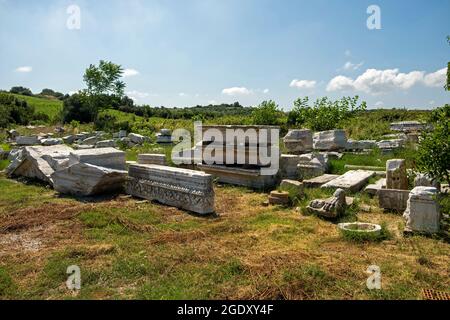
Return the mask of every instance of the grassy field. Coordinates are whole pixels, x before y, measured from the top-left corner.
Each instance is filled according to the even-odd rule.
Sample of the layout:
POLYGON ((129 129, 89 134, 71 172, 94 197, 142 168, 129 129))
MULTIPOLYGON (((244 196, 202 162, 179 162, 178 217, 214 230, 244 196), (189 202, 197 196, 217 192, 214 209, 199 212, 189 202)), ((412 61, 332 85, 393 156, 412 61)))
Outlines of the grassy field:
MULTIPOLYGON (((26 185, 0 176, 0 298, 65 299, 83 298, 96 299, 136 298, 143 299, 420 299, 421 288, 445 290, 450 286, 449 268, 450 246, 441 240, 424 237, 402 237, 403 221, 401 215, 381 213, 373 199, 361 196, 342 221, 364 221, 385 224, 390 234, 390 238, 382 242, 360 243, 344 240, 337 231, 336 223, 298 212, 295 208, 265 207, 260 204, 267 199, 267 194, 254 192, 241 188, 216 185, 216 217, 198 217, 174 208, 118 195, 101 199, 88 199, 62 198, 44 186, 26 185), (74 264, 81 268, 82 290, 76 295, 65 288, 67 267, 74 264), (374 264, 380 266, 382 274, 382 290, 371 291, 366 288, 367 267, 374 264)), ((326 191, 311 188, 298 206, 302 207, 312 198, 328 196, 326 191)))
POLYGON ((63 104, 61 100, 56 99, 52 99, 35 97, 13 94, 16 97, 22 100, 25 100, 29 105, 34 106, 36 112, 40 112, 48 115, 51 120, 58 116, 62 109, 63 104))

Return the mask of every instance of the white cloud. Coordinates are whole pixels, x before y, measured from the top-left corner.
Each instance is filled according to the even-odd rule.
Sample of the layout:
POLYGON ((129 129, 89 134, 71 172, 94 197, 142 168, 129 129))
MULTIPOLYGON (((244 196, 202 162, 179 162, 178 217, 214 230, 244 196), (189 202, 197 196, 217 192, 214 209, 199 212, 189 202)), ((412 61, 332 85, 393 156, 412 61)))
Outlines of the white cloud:
POLYGON ((301 80, 296 79, 292 80, 289 86, 301 89, 311 89, 315 87, 316 83, 316 81, 312 80, 301 80))
POLYGON ((135 76, 139 74, 139 71, 135 70, 136 69, 126 68, 128 69, 124 69, 123 76, 124 77, 128 77, 135 76))
POLYGON ((347 49, 344 53, 346 55, 344 56, 350 57, 351 55, 351 51, 347 49))
POLYGON ((182 92, 180 93, 179 94, 180 97, 184 97, 188 95, 187 94, 182 92))
POLYGON ((445 84, 446 80, 447 68, 443 68, 433 73, 430 73, 425 76, 423 80, 426 86, 431 87, 443 87, 445 84))
POLYGON ((244 87, 233 87, 229 88, 226 88, 222 90, 222 94, 229 95, 229 96, 244 95, 248 95, 252 94, 252 90, 250 90, 244 87))
POLYGON ((134 90, 126 92, 126 95, 135 101, 143 100, 144 99, 150 97, 157 97, 158 95, 159 94, 145 92, 141 92, 136 90, 134 90))
POLYGON ((268 90, 267 88, 263 90, 264 95, 265 94, 269 93, 269 88, 268 90))
POLYGON ((443 86, 444 77, 446 70, 445 68, 434 73, 426 74, 422 71, 414 71, 407 73, 403 73, 399 72, 399 69, 388 69, 382 70, 372 69, 368 69, 362 74, 355 79, 354 79, 340 75, 332 79, 327 86, 327 91, 339 91, 352 90, 375 94, 383 93, 391 90, 398 89, 405 90, 409 89, 415 85, 421 83, 430 86, 438 86, 442 82, 443 86))
POLYGON ((340 69, 347 70, 357 70, 365 63, 363 62, 358 63, 356 64, 355 62, 355 64, 350 61, 349 61, 344 64, 344 66, 340 69))
POLYGON ((32 67, 30 66, 22 66, 15 69, 16 72, 24 73, 28 73, 32 71, 32 67))

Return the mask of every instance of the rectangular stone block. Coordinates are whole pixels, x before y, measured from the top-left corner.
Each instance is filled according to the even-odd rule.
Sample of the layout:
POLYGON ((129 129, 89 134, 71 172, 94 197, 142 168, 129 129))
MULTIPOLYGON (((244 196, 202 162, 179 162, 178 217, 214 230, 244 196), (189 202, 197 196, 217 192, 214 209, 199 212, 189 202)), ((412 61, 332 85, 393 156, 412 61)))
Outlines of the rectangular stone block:
POLYGON ((137 158, 137 162, 140 164, 152 164, 163 165, 167 165, 166 156, 163 154, 139 154, 137 158))
POLYGON ((325 174, 311 179, 303 180, 303 183, 305 187, 310 188, 318 188, 322 186, 322 185, 331 181, 339 177, 339 175, 329 174, 325 174))
POLYGON ((409 196, 409 190, 384 189, 378 190, 379 206, 384 209, 398 212, 402 212, 406 209, 409 196))
POLYGON ((211 165, 199 164, 198 167, 201 170, 212 175, 217 178, 219 182, 233 185, 242 186, 248 187, 254 189, 268 189, 272 188, 276 185, 277 181, 276 175, 261 175, 261 171, 258 169, 246 169, 239 167, 231 167, 216 165, 211 165))
POLYGON ((322 188, 340 188, 345 190, 349 190, 351 192, 356 192, 362 189, 367 183, 370 178, 375 175, 375 171, 355 170, 351 170, 340 176, 323 185, 322 184, 322 188))
POLYGON ((69 165, 81 162, 103 167, 110 168, 118 170, 125 170, 125 152, 119 150, 114 148, 101 148, 97 149, 90 149, 76 150, 72 152, 69 157, 69 165))
POLYGON ((403 215, 406 220, 406 229, 407 231, 431 233, 437 233, 440 228, 440 220, 441 218, 439 205, 436 199, 437 195, 437 189, 433 187, 415 187, 410 193, 407 203, 407 207, 403 215))
POLYGON ((209 174, 203 172, 166 166, 143 164, 130 164, 129 169, 129 177, 126 184, 126 192, 134 196, 150 200, 156 200, 161 203, 201 214, 208 214, 214 212, 214 200, 213 177, 209 174))
POLYGON ((376 182, 377 183, 367 185, 365 189, 364 190, 366 193, 372 196, 374 196, 378 194, 379 190, 386 188, 386 179, 384 178, 381 179, 376 182))

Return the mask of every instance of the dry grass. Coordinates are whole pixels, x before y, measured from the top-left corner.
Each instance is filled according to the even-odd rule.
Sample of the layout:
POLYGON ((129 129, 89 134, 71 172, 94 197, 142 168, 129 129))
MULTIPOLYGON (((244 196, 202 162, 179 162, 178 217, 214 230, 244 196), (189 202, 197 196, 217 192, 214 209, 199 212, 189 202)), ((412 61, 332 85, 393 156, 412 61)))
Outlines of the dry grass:
POLYGON ((216 217, 198 217, 174 208, 120 196, 102 201, 83 203, 71 198, 60 199, 50 190, 37 186, 25 186, 1 178, 0 182, 5 191, 0 194, 0 278, 10 279, 7 286, 0 287, 0 298, 62 299, 71 298, 111 299, 118 298, 175 299, 419 299, 422 287, 444 291, 449 289, 450 246, 441 240, 423 237, 404 238, 402 234, 403 220, 400 215, 382 213, 369 198, 361 200, 373 209, 368 213, 358 212, 357 220, 386 224, 392 235, 391 239, 378 243, 355 243, 346 241, 339 236, 335 223, 299 213, 294 208, 266 207, 261 205, 268 195, 234 187, 216 187, 216 217), (80 265, 82 276, 82 289, 76 296, 65 288, 66 267, 73 264, 80 265), (383 290, 373 291, 366 289, 367 267, 373 264, 380 265, 383 290), (28 195, 28 199, 19 205, 9 188, 28 195), (37 202, 32 193, 44 194, 45 203, 37 202))

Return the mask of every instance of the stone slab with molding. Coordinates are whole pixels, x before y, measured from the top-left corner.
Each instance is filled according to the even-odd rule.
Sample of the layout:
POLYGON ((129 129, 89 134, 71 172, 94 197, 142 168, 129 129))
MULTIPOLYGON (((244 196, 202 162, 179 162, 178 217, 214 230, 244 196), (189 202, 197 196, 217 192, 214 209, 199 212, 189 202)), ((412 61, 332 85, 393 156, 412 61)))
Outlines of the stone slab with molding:
POLYGON ((152 164, 163 165, 167 165, 166 156, 165 154, 139 154, 137 157, 137 163, 142 164, 152 164))
POLYGON ((339 177, 339 175, 331 174, 325 174, 311 179, 303 180, 303 183, 305 187, 310 188, 318 188, 322 186, 322 185, 331 181, 339 177))
POLYGON ((353 192, 357 192, 361 190, 367 183, 369 179, 375 175, 375 171, 357 170, 351 170, 336 178, 322 185, 321 188, 339 188, 353 192))

